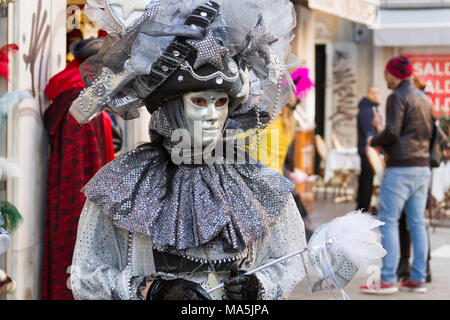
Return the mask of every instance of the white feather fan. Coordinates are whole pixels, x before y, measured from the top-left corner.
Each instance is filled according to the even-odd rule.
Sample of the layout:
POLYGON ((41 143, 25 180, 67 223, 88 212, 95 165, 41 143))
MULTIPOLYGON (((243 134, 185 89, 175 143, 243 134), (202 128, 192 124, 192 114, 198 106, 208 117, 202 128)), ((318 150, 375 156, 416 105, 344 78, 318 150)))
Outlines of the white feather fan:
POLYGON ((374 230, 384 223, 375 218, 370 214, 359 211, 354 211, 335 219, 330 222, 327 231, 327 237, 332 238, 335 244, 345 255, 352 262, 359 267, 363 267, 367 266, 375 259, 385 256, 387 252, 382 246, 380 242, 381 236, 378 230, 374 230))
POLYGON ((15 162, 14 160, 9 159, 1 157, 0 158, 0 181, 5 179, 9 177, 10 178, 16 178, 20 176, 20 170, 18 166, 15 162))

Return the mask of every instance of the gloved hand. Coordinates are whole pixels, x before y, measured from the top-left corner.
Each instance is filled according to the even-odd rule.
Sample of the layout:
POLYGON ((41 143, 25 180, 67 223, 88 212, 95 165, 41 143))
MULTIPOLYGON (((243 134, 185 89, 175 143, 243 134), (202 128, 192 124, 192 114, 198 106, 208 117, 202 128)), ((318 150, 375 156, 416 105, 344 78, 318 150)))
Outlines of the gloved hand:
POLYGON ((211 296, 198 284, 194 282, 182 279, 168 280, 164 280, 159 277, 157 277, 153 282, 147 294, 146 300, 211 300, 211 296))
POLYGON ((226 294, 230 300, 257 300, 259 291, 259 281, 255 275, 244 275, 245 271, 231 271, 231 277, 224 282, 224 289, 226 294))

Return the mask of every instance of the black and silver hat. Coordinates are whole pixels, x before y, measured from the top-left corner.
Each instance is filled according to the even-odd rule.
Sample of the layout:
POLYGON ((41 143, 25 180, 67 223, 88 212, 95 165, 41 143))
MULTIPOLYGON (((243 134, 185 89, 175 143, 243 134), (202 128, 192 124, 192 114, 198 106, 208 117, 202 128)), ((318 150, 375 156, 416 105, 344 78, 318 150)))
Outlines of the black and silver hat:
POLYGON ((231 110, 242 116, 246 113, 254 117, 256 111, 277 114, 277 109, 290 99, 290 94, 280 89, 290 76, 286 63, 289 52, 289 43, 292 38, 292 29, 295 25, 295 14, 292 3, 287 0, 274 1, 268 0, 218 0, 214 1, 184 0, 147 1, 146 7, 134 6, 132 0, 125 5, 122 1, 100 0, 88 0, 87 11, 90 17, 111 33, 98 55, 87 60, 81 69, 87 87, 73 104, 70 111, 79 123, 86 123, 106 108, 129 120, 139 116, 139 108, 145 105, 151 114, 167 100, 187 92, 210 90, 226 91, 230 94, 231 110), (236 96, 244 89, 250 91, 243 97, 236 96), (130 12, 139 13, 134 20, 130 20, 130 12))

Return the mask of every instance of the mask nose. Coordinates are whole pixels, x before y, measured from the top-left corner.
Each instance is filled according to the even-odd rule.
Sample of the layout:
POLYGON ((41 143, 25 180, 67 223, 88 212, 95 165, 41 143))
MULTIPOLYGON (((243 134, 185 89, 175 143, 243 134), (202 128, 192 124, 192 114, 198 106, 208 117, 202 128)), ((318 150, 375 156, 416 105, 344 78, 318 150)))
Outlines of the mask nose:
POLYGON ((206 120, 211 121, 216 121, 218 120, 218 116, 215 104, 216 103, 210 102, 208 105, 207 115, 206 120))

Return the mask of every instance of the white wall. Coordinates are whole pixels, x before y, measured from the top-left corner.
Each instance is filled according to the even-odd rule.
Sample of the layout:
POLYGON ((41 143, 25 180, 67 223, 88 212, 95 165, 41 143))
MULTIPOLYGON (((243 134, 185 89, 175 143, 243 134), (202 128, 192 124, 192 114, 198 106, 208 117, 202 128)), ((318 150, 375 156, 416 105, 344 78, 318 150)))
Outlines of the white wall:
POLYGON ((384 79, 384 72, 386 64, 392 57, 403 54, 413 54, 417 55, 421 54, 425 55, 429 55, 450 54, 450 47, 446 46, 432 47, 374 47, 374 51, 375 55, 373 67, 373 83, 380 85, 381 91, 381 99, 380 110, 384 119, 385 115, 385 103, 389 95, 392 91, 387 88, 386 83, 384 79))
POLYGON ((40 295, 41 261, 43 246, 46 182, 47 154, 47 136, 44 130, 42 119, 42 115, 48 102, 45 98, 43 91, 50 77, 65 68, 66 34, 66 25, 65 0, 19 0, 13 6, 14 10, 10 14, 13 32, 10 41, 19 45, 20 50, 13 60, 13 90, 27 90, 33 95, 33 99, 25 100, 8 119, 8 156, 16 159, 21 169, 21 178, 8 182, 8 200, 16 206, 23 216, 23 221, 17 231, 12 234, 12 242, 7 258, 7 272, 17 281, 17 290, 6 298, 11 299, 38 299, 40 295))

